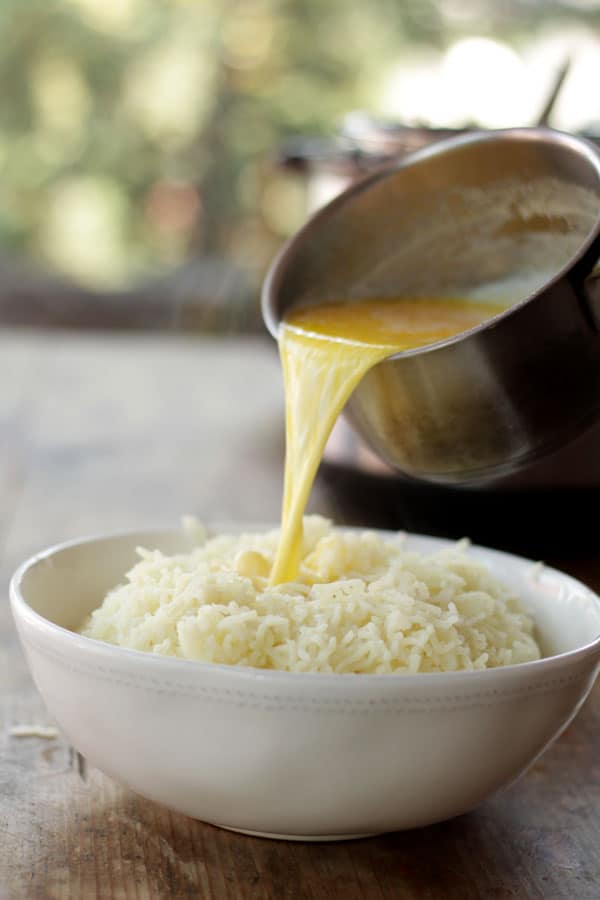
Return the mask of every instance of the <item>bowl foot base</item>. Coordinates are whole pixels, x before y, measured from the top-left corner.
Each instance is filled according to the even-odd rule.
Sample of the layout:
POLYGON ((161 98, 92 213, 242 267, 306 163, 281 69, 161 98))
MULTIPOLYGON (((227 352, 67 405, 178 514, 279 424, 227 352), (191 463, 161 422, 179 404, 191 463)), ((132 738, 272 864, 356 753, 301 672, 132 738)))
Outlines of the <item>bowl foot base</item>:
POLYGON ((218 823, 212 823, 217 827, 233 832, 250 836, 278 840, 305 842, 330 842, 362 839, 377 836, 380 832, 367 833, 345 834, 313 835, 299 834, 286 834, 256 831, 226 825, 218 823))

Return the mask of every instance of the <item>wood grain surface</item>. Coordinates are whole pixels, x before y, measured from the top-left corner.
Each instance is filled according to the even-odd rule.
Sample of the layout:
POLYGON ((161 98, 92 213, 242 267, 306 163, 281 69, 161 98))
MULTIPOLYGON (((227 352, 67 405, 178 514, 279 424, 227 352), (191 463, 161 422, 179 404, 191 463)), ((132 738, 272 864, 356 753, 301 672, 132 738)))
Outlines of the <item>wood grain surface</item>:
MULTIPOLYGON (((0 553, 3 590, 0 605, 0 900, 58 900, 176 898, 306 900, 503 899, 596 900, 600 897, 600 694, 598 687, 573 724, 522 780, 469 815, 426 829, 341 844, 286 843, 236 835, 171 812, 135 795, 84 763, 63 740, 11 737, 11 725, 52 724, 29 678, 10 619, 6 586, 11 571, 23 557, 49 543, 90 532, 176 520, 187 511, 211 520, 277 520, 282 468, 282 395, 277 357, 267 342, 137 336, 17 333, 0 334, 0 553)), ((600 589, 599 557, 562 561, 562 565, 600 589)), ((313 493, 312 508, 336 514, 322 485, 313 493)))

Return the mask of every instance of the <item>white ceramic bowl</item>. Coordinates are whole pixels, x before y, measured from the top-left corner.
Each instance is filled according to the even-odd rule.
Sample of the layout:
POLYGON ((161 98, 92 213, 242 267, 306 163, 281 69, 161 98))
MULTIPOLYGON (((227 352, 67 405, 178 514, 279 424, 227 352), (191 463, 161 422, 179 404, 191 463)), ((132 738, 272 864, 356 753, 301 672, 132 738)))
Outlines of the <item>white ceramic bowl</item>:
MULTIPOLYGON (((16 572, 10 587, 15 620, 34 680, 48 707, 76 749, 101 770, 146 797, 194 817, 232 829, 292 838, 333 839, 422 826, 466 812, 522 773, 572 719, 590 690, 600 665, 600 601, 590 590, 570 577, 548 568, 536 572, 531 562, 492 550, 472 548, 497 576, 515 588, 535 618, 544 652, 550 656, 539 661, 486 671, 439 674, 358 676, 287 673, 196 663, 125 650, 78 635, 73 631, 134 562, 137 544, 173 551, 187 549, 186 539, 179 531, 118 534, 59 545, 31 558, 16 572)), ((431 552, 449 542, 411 535, 407 546, 431 552)))

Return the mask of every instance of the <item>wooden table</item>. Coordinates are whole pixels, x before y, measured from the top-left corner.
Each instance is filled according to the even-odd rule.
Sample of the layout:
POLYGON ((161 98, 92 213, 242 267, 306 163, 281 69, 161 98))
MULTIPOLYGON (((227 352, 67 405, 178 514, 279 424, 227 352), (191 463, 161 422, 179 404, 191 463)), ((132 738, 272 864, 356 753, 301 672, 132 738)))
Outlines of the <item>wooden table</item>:
MULTIPOLYGON (((12 627, 5 588, 0 610, 0 899, 9 900, 112 898, 240 898, 374 900, 404 898, 596 900, 600 897, 600 692, 597 688, 576 721, 519 783, 467 816, 422 830, 342 844, 294 844, 239 836, 178 815, 142 799, 80 763, 63 739, 14 738, 9 727, 25 723, 50 723, 28 675, 12 627)), ((3 585, 21 558, 51 542, 101 530, 176 521, 182 512, 193 512, 208 519, 277 520, 281 481, 282 391, 276 355, 261 341, 4 332, 0 337, 0 537, 3 585)), ((566 565, 600 588, 598 560, 566 561, 566 565)), ((335 513, 321 485, 314 492, 312 508, 335 513)))

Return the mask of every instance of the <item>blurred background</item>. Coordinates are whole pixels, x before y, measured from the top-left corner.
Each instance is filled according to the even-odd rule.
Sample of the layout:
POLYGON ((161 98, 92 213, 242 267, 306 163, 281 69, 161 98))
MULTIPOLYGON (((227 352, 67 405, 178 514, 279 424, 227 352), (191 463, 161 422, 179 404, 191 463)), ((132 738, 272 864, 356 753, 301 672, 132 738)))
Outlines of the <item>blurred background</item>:
POLYGON ((0 320, 19 324, 100 325, 119 327, 176 327, 216 331, 259 330, 258 291, 265 269, 282 240, 300 225, 308 213, 349 179, 391 153, 401 153, 437 137, 436 129, 527 125, 545 118, 556 127, 594 136, 600 129, 600 0, 300 0, 2 0, 0 12, 0 320))

